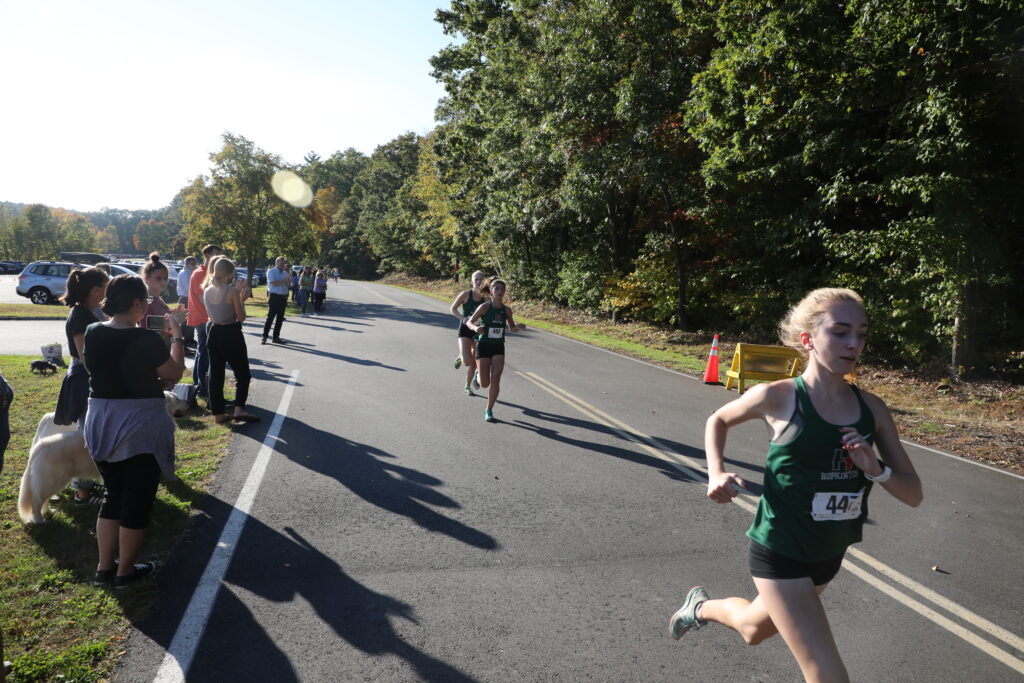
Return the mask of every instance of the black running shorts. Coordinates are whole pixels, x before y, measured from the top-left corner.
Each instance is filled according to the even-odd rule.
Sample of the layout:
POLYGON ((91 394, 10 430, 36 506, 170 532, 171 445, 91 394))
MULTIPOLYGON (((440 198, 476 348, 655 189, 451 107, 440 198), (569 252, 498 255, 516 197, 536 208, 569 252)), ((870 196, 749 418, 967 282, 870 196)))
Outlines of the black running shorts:
POLYGON ((460 322, 459 326, 458 335, 459 338, 474 338, 476 335, 476 333, 466 326, 465 323, 460 322))
POLYGON ((748 550, 748 559, 751 575, 756 578, 777 579, 811 578, 815 586, 819 586, 829 583, 836 575, 841 567, 843 555, 831 560, 819 562, 804 562, 785 557, 750 539, 748 550))
POLYGON ((500 343, 478 343, 477 348, 476 355, 478 359, 484 358, 482 359, 491 358, 497 356, 501 356, 505 355, 505 348, 504 341, 500 343))

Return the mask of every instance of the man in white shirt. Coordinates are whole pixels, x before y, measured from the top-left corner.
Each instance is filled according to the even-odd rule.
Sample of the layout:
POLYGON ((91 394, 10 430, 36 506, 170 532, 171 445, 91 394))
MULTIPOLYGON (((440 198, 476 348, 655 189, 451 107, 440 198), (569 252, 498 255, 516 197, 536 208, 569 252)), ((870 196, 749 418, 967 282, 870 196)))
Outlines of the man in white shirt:
MULTIPOLYGON (((189 292, 190 278, 196 267, 196 259, 190 255, 185 260, 183 269, 178 273, 177 278, 176 288, 179 299, 179 304, 183 306, 187 309, 189 292)), ((181 325, 182 333, 186 340, 185 343, 188 346, 195 346, 194 335, 194 328, 185 324, 181 325)))
POLYGON ((268 311, 261 343, 266 344, 272 323, 274 328, 272 342, 282 344, 288 343, 281 338, 280 334, 288 299, 290 280, 290 273, 285 269, 285 257, 278 257, 275 261, 275 266, 267 271, 268 311))

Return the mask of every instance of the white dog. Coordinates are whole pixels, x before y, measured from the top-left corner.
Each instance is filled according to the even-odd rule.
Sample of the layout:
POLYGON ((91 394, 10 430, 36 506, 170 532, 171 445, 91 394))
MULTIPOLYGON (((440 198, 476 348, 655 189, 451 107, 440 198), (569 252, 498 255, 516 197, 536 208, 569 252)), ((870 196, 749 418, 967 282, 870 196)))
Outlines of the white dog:
MULTIPOLYGON (((100 479, 99 472, 85 445, 84 434, 73 425, 65 426, 53 424, 54 413, 47 413, 40 420, 21 482, 19 497, 19 514, 25 523, 33 522, 38 524, 44 521, 43 515, 48 511, 51 496, 64 489, 73 478, 100 479)), ((189 404, 170 392, 165 392, 165 405, 169 414, 174 417, 187 411, 189 404)))

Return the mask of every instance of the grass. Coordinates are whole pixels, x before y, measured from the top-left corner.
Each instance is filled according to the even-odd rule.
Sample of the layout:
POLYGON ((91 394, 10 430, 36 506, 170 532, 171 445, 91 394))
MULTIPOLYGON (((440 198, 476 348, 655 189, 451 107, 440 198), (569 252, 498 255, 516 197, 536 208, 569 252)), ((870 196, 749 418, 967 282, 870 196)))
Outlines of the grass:
POLYGON ((64 306, 56 305, 37 305, 29 303, 23 304, 6 304, 0 304, 0 320, 4 319, 21 318, 44 319, 53 319, 64 320, 67 316, 67 310, 64 306))
MULTIPOLYGON (((96 565, 95 520, 96 506, 74 506, 67 491, 51 506, 52 516, 45 525, 23 525, 16 511, 20 479, 39 417, 54 408, 63 375, 41 376, 29 372, 29 356, 0 356, 0 368, 17 393, 9 411, 12 435, 0 480, 0 603, 0 627, 3 633, 6 659, 14 661, 11 682, 41 681, 88 682, 108 679, 131 623, 147 610, 155 594, 153 584, 148 581, 116 593, 89 585, 96 565)), ((211 416, 198 409, 177 420, 178 482, 161 484, 142 557, 166 558, 189 524, 194 505, 199 501, 224 454, 231 434, 229 427, 216 425, 211 416)))
MULTIPOLYGON (((269 305, 266 285, 253 288, 250 298, 246 301, 245 306, 246 316, 253 318, 265 318, 267 314, 269 305)), ((286 308, 285 315, 300 315, 301 309, 296 303, 292 302, 289 294, 289 300, 286 308)))
MULTIPOLYGON (((953 383, 921 373, 862 365, 858 370, 858 383, 883 399, 892 411, 901 435, 909 440, 999 467, 1024 472, 1024 386, 1003 381, 978 381, 953 383)), ((518 320, 532 326, 701 378, 707 363, 713 331, 680 332, 642 323, 613 323, 608 319, 541 302, 511 298, 509 302, 518 320)), ((417 292, 448 302, 465 289, 465 283, 390 275, 383 283, 417 292)), ((720 343, 719 379, 723 382, 737 342, 753 340, 721 338, 720 343)))

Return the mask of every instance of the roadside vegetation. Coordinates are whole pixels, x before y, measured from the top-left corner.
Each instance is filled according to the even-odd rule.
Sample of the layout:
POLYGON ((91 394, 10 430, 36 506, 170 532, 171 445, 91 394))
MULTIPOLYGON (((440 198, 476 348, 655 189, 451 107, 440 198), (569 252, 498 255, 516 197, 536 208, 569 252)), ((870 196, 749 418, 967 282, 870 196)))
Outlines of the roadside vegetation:
MULTIPOLYGON (((882 397, 891 408, 903 437, 918 443, 1001 468, 1024 472, 1024 385, 994 380, 952 382, 939 371, 896 369, 868 363, 858 369, 858 381, 866 388, 882 397)), ((714 330, 679 331, 643 323, 613 323, 609 319, 530 299, 515 298, 516 317, 529 325, 698 377, 703 377, 714 330)), ((466 285, 451 281, 392 275, 382 282, 429 295, 450 302, 466 285)), ((769 339, 727 334, 720 339, 720 378, 722 382, 738 342, 776 343, 769 339)))
MULTIPOLYGON (((96 563, 95 521, 98 507, 73 505, 70 491, 62 492, 60 501, 51 504, 52 517, 43 525, 24 525, 16 512, 20 480, 40 417, 55 407, 63 373, 45 377, 29 372, 30 357, 5 355, 0 356, 0 369, 17 392, 10 411, 12 437, 0 478, 0 589, 0 626, 4 637, 5 657, 14 663, 12 683, 55 681, 86 683, 108 679, 119 655, 131 622, 147 610, 155 594, 155 582, 142 582, 117 592, 90 585, 96 563)), ((179 482, 161 484, 142 557, 166 558, 188 526, 194 509, 226 451, 231 432, 228 427, 216 425, 204 410, 194 410, 177 421, 176 440, 179 482)))

